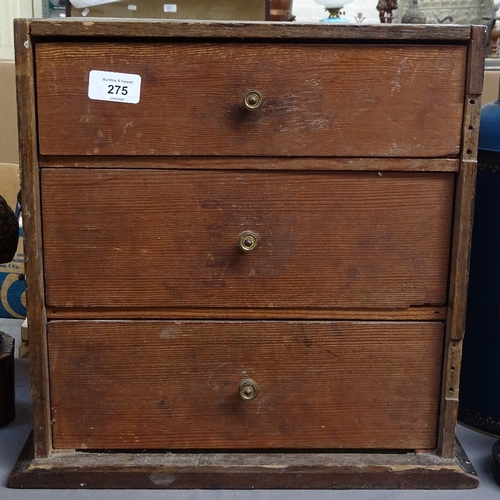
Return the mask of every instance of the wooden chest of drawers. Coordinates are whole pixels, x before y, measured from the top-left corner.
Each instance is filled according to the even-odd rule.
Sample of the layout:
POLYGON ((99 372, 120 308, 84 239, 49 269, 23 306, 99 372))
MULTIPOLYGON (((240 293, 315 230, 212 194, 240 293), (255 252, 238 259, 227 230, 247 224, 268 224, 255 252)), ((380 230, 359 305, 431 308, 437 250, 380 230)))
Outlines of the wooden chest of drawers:
POLYGON ((454 441, 482 77, 484 28, 463 26, 339 26, 237 23, 58 21, 18 21, 16 25, 18 88, 33 394, 33 439, 10 478, 11 486, 31 487, 230 488, 475 487, 478 480, 454 441))

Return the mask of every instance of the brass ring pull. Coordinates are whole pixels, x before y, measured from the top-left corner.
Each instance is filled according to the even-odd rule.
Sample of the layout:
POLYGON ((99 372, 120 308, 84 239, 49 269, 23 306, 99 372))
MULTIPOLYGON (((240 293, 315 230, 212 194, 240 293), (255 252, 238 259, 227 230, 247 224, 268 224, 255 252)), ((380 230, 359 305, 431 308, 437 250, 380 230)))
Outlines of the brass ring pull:
POLYGON ((251 231, 243 231, 239 236, 238 243, 241 250, 245 252, 249 252, 255 249, 257 245, 258 241, 257 235, 251 231))
POLYGON ((256 384, 253 380, 249 379, 244 379, 240 381, 239 388, 239 395, 241 399, 246 401, 255 399, 259 393, 258 388, 256 384))
POLYGON ((246 109, 251 111, 258 110, 262 106, 263 102, 263 97, 261 93, 257 90, 250 90, 245 92, 243 99, 243 102, 246 109))

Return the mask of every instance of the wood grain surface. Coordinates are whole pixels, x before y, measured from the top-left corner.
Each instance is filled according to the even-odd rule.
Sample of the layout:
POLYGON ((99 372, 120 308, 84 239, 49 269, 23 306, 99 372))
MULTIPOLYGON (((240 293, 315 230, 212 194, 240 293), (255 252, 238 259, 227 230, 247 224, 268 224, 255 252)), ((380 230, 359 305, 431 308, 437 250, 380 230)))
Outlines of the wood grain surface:
POLYGON ((390 448, 431 449, 436 446, 436 439, 444 329, 443 323, 393 322, 242 322, 190 321, 131 322, 49 321, 48 331, 54 447, 63 449, 224 448, 390 448), (257 397, 249 402, 238 397, 239 381, 250 377, 260 389, 257 397))
POLYGON ((32 442, 29 438, 9 479, 8 486, 16 488, 76 489, 87 488, 126 489, 255 489, 388 489, 461 489, 477 488, 479 479, 469 459, 457 440, 455 456, 451 459, 444 459, 432 451, 421 451, 417 453, 383 452, 317 452, 310 450, 306 452, 254 452, 248 451, 222 452, 121 452, 107 453, 57 452, 47 458, 33 459, 32 442))
POLYGON ((455 437, 484 53, 485 27, 455 26, 333 26, 293 23, 110 21, 16 20, 17 75, 33 408, 33 448, 11 475, 11 484, 24 487, 252 487, 276 488, 475 487, 477 480, 455 442, 455 437), (141 98, 137 104, 97 101, 87 96, 91 69, 141 75, 141 98), (254 89, 263 93, 264 107, 254 112, 243 109, 243 92, 254 89), (238 398, 238 383, 248 377, 256 382, 260 394, 250 402, 238 398), (238 248, 238 235, 247 229, 256 232, 258 247, 247 255, 238 248))
POLYGON ((47 304, 52 307, 134 307, 301 308, 406 308, 410 306, 438 306, 446 303, 454 184, 454 173, 251 172, 71 169, 44 169, 42 173, 43 221, 47 304), (247 229, 259 236, 256 250, 246 253, 238 248, 238 236, 247 229))
POLYGON ((171 155, 426 157, 455 156, 460 152, 467 47, 458 45, 418 45, 366 44, 361 51, 358 45, 250 43, 58 43, 37 43, 35 48, 40 154, 45 155, 171 155), (138 75, 142 78, 140 101, 136 104, 96 100, 88 98, 89 74, 92 69, 138 75), (243 105, 243 95, 248 90, 259 90, 265 99, 261 109, 249 112, 243 105))
POLYGON ((61 19, 30 20, 29 34, 41 41, 46 37, 56 36, 60 39, 73 40, 77 37, 102 37, 110 39, 117 36, 124 40, 145 37, 151 38, 190 39, 271 39, 278 44, 282 40, 312 39, 334 41, 352 40, 364 44, 371 41, 394 41, 398 43, 440 41, 468 44, 471 39, 471 25, 410 25, 406 24, 364 25, 351 24, 340 26, 325 25, 319 23, 253 22, 175 21, 149 19, 145 20, 123 20, 118 19, 108 20, 94 18, 85 20, 61 19))
POLYGON ((29 36, 30 22, 26 19, 17 19, 14 21, 15 29, 16 83, 17 99, 21 183, 23 228, 23 241, 26 281, 27 318, 30 323, 30 345, 31 409, 33 428, 34 455, 38 457, 47 456, 52 448, 50 417, 48 367, 46 336, 46 318, 43 265, 41 205, 40 179, 38 160, 35 83, 33 78, 34 50, 29 36))

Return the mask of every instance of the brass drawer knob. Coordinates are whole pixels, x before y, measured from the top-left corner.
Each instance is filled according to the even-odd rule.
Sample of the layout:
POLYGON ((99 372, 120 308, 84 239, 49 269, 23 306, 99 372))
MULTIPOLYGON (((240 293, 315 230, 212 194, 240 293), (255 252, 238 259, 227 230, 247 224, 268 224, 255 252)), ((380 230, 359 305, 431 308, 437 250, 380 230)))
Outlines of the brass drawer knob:
POLYGON ((250 90, 245 92, 243 99, 244 106, 249 110, 252 111, 259 109, 263 103, 263 97, 261 93, 257 90, 250 90))
POLYGON ((239 395, 242 400, 251 400, 256 398, 258 394, 258 388, 256 384, 253 380, 249 379, 242 379, 239 385, 239 395))
POLYGON ((243 231, 239 236, 238 243, 241 250, 245 252, 249 252, 255 249, 257 245, 258 241, 257 235, 251 231, 243 231))

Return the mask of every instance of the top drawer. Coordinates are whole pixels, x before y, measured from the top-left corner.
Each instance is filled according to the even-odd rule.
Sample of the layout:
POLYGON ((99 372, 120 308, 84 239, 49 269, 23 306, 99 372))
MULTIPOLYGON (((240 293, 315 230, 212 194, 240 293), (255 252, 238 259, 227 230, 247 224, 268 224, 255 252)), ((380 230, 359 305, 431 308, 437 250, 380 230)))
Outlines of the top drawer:
POLYGON ((40 43, 36 45, 36 77, 40 153, 44 155, 170 155, 427 157, 459 155, 462 121, 466 63, 466 47, 457 45, 422 45, 358 44, 174 43, 40 43), (140 79, 140 95, 137 103, 130 103, 129 89, 116 88, 111 73, 121 73, 138 89, 140 79), (247 110, 243 103, 244 95, 249 89, 262 93, 263 103, 258 110, 247 110), (91 71, 105 72, 91 82, 92 93, 101 92, 103 98, 124 99, 107 101, 89 97, 89 75, 91 71))

